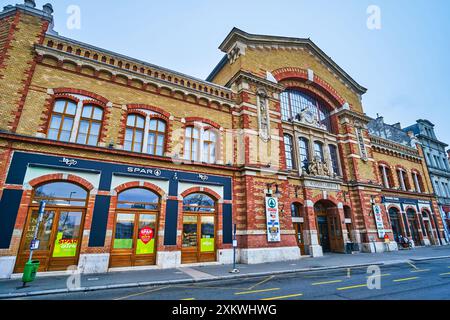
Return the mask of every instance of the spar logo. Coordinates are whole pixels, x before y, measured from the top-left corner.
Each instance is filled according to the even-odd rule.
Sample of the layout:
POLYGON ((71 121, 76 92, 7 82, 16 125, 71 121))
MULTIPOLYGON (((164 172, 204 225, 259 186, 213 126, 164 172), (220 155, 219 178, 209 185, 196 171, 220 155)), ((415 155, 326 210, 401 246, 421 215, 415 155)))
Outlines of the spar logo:
POLYGON ((140 240, 145 244, 148 244, 154 237, 154 231, 152 228, 148 227, 145 227, 140 230, 139 235, 140 240))
POLYGON ((268 207, 272 209, 275 209, 277 205, 276 200, 273 198, 269 198, 268 201, 268 207))

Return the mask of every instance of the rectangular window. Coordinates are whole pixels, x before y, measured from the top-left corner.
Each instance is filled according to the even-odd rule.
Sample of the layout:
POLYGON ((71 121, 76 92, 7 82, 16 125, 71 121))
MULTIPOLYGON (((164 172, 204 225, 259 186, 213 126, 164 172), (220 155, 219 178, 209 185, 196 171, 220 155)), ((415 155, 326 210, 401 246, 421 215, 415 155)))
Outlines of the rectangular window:
POLYGON ((294 169, 293 150, 293 141, 292 136, 288 135, 285 135, 284 137, 285 149, 286 163, 287 169, 291 170, 294 169))
POLYGON ((333 145, 330 145, 329 148, 330 157, 332 169, 334 174, 338 176, 340 175, 339 165, 338 160, 337 147, 333 145))

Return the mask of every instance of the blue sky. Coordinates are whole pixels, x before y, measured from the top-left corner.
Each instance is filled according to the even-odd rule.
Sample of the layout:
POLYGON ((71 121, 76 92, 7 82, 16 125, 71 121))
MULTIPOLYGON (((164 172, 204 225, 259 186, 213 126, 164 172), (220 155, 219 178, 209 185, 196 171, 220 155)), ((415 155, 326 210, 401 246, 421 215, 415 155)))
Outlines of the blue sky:
MULTIPOLYGON (((59 34, 137 58, 203 79, 207 76, 223 55, 217 48, 234 25, 250 33, 303 37, 309 37, 357 81, 369 90, 363 97, 364 111, 370 116, 383 115, 388 123, 401 122, 403 127, 412 124, 419 118, 425 118, 435 123, 438 138, 450 144, 449 120, 450 116, 450 58, 450 1, 446 0, 313 0, 271 0, 229 0, 225 1, 205 0, 176 0, 154 1, 135 0, 121 1, 99 0, 60 0, 52 2, 55 10, 55 29, 59 34), (369 30, 366 25, 368 15, 366 11, 369 5, 377 5, 381 10, 381 30, 369 30), (69 16, 66 12, 69 5, 78 5, 81 10, 81 28, 69 30, 66 23, 69 16)), ((1 6, 22 0, 0 0, 1 6)), ((41 7, 46 1, 37 0, 37 6, 41 7)))

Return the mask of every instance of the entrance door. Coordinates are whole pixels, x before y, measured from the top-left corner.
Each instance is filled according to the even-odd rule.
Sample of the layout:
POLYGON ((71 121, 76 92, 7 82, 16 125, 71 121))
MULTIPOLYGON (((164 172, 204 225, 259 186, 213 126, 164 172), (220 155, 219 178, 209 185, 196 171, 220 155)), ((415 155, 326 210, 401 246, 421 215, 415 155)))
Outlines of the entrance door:
POLYGON ((216 261, 216 227, 215 200, 204 194, 193 194, 186 197, 183 201, 183 222, 182 245, 182 263, 212 262, 216 261))
POLYGON ((297 243, 301 251, 301 255, 305 255, 305 247, 303 237, 303 224, 301 223, 293 223, 296 236, 297 243))
POLYGON ((114 232, 111 251, 110 264, 110 268, 121 267, 128 267, 152 265, 156 264, 157 230, 157 224, 160 205, 160 197, 152 191, 141 188, 132 188, 119 193, 117 203, 114 232))
POLYGON ((323 252, 330 252, 331 250, 329 234, 328 220, 326 216, 319 216, 317 217, 318 227, 318 232, 319 242, 322 247, 323 252))
POLYGON ((408 221, 411 233, 412 240, 413 240, 416 246, 420 246, 421 244, 419 234, 419 230, 416 217, 416 213, 414 210, 408 209, 407 212, 408 221))
POLYGON ((156 262, 155 246, 156 248, 156 225, 157 217, 156 213, 152 214, 145 213, 119 212, 116 216, 115 230, 114 235, 110 263, 110 267, 122 267, 137 266, 154 265, 156 262))
POLYGON ((331 251, 336 252, 341 252, 343 249, 343 237, 340 225, 340 219, 337 213, 331 213, 328 215, 328 219, 330 244, 331 251))
POLYGON ((15 267, 14 272, 18 273, 23 272, 24 267, 29 258, 30 252, 30 244, 33 239, 37 227, 39 206, 42 201, 46 201, 46 209, 43 215, 43 219, 38 229, 37 238, 40 241, 38 250, 33 251, 33 260, 40 260, 40 267, 39 271, 62 271, 73 265, 77 265, 78 261, 82 238, 86 204, 88 195, 87 191, 77 185, 66 182, 51 182, 40 186, 34 189, 29 211, 26 220, 15 267))
MULTIPOLYGON (((80 210, 67 210, 57 209, 44 211, 43 220, 40 225, 37 237, 40 241, 39 249, 33 252, 33 260, 40 260, 40 267, 39 271, 61 271, 66 270, 70 266, 78 264, 79 251, 82 238, 82 227, 84 220, 84 211, 80 210)), ((25 263, 28 261, 30 253, 30 243, 34 236, 38 219, 38 209, 31 209, 25 229, 25 232, 19 253, 16 265, 15 272, 23 272, 25 263)))

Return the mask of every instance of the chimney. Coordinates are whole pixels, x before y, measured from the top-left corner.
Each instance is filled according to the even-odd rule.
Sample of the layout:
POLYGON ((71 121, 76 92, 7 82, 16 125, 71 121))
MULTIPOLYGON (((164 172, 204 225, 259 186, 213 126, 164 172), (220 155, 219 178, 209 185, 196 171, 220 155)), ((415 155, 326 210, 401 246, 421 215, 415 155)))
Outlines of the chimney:
POLYGON ((26 0, 24 1, 25 5, 25 6, 35 8, 36 6, 35 0, 26 0))
POLYGON ((51 15, 52 15, 54 11, 52 5, 49 3, 45 4, 43 7, 43 11, 48 14, 51 15))

